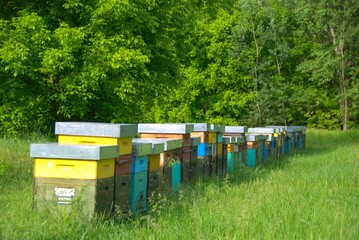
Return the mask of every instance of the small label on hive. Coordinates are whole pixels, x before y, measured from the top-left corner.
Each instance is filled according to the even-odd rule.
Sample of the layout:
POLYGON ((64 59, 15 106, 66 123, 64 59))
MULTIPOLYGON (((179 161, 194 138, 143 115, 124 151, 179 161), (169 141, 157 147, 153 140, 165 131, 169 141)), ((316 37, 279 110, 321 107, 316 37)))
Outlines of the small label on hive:
POLYGON ((60 204, 70 204, 72 200, 75 195, 75 189, 73 188, 63 188, 55 187, 55 194, 57 198, 57 203, 60 204))

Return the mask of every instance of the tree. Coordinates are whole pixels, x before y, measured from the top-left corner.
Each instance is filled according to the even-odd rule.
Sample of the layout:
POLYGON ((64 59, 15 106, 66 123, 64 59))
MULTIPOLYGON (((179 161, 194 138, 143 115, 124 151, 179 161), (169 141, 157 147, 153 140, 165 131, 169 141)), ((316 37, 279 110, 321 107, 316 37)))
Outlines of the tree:
POLYGON ((189 47, 188 57, 181 61, 180 76, 180 83, 176 89, 172 89, 166 99, 166 103, 159 107, 164 110, 160 121, 199 122, 208 122, 237 124, 245 122, 243 116, 247 115, 248 108, 245 105, 254 98, 252 92, 247 92, 247 82, 242 80, 248 77, 242 74, 241 67, 237 59, 231 57, 230 53, 233 46, 233 41, 229 38, 235 21, 235 15, 233 12, 233 7, 234 1, 201 1, 197 6, 194 24, 185 43, 189 47))
POLYGON ((359 28, 358 24, 359 18, 359 8, 356 1, 348 0, 336 1, 332 0, 328 1, 306 1, 296 0, 296 16, 302 24, 301 27, 310 39, 314 42, 318 44, 315 50, 307 60, 303 62, 300 69, 311 73, 312 80, 337 89, 337 97, 341 112, 342 129, 347 130, 349 126, 351 107, 355 98, 353 88, 357 87, 358 62, 357 37, 359 33, 359 28))
POLYGON ((6 16, 7 20, 1 20, 0 41, 0 76, 4 78, 0 94, 1 130, 10 130, 17 133, 25 129, 43 129, 47 126, 53 126, 54 121, 65 120, 101 121, 108 122, 134 122, 149 121, 154 118, 149 112, 156 98, 163 91, 177 81, 179 56, 185 56, 184 46, 180 41, 187 33, 181 29, 186 29, 187 18, 191 12, 191 1, 146 1, 138 0, 129 2, 121 0, 96 1, 69 0, 62 2, 30 1, 22 4, 18 1, 12 0, 11 4, 13 11, 6 16), (34 111, 28 109, 29 102, 33 105, 34 111))

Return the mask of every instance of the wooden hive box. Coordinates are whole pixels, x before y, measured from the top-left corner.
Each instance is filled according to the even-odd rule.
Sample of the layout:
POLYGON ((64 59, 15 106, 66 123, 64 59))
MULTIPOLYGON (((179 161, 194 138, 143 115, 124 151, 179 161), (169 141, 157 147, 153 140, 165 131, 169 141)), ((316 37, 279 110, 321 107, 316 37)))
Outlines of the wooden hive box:
POLYGON ((183 141, 183 147, 190 146, 190 133, 193 132, 193 124, 183 124, 177 123, 179 124, 172 123, 174 124, 138 124, 138 132, 140 133, 140 137, 143 138, 161 138, 178 139, 182 139, 183 141))
POLYGON ((190 144, 191 142, 190 150, 191 148, 190 155, 190 160, 189 175, 189 179, 190 181, 197 176, 198 171, 197 173, 198 155, 198 146, 201 142, 201 141, 200 137, 191 137, 191 139, 190 144))
POLYGON ((137 124, 123 124, 101 123, 77 122, 56 122, 55 127, 55 134, 58 135, 58 143, 69 144, 101 145, 105 144, 112 145, 119 145, 119 155, 132 154, 132 138, 136 136, 137 132, 137 124))
POLYGON ((34 175, 35 179, 34 192, 34 204, 37 209, 42 209, 50 207, 66 208, 73 212, 79 210, 84 214, 91 217, 96 213, 106 214, 107 215, 112 213, 114 200, 114 166, 115 158, 118 157, 118 146, 110 146, 74 145, 53 143, 51 144, 31 144, 30 149, 30 155, 34 160, 34 175))
POLYGON ((148 172, 146 171, 140 171, 142 172, 137 172, 131 173, 130 180, 130 192, 129 201, 131 213, 135 215, 139 213, 146 212, 147 210, 147 186, 148 172))

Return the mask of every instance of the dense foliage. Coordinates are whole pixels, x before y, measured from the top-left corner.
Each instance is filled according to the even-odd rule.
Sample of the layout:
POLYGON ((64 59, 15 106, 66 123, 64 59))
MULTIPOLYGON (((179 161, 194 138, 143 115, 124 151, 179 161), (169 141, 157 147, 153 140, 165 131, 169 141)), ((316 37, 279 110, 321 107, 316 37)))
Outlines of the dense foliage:
POLYGON ((359 127, 359 96, 358 65, 359 5, 353 0, 325 0, 318 1, 296 0, 221 0, 217 1, 199 0, 194 1, 154 0, 75 0, 53 1, 35 0, 29 1, 5 0, 0 8, 0 131, 14 133, 37 130, 48 131, 53 127, 55 121, 72 120, 114 122, 203 122, 249 125, 284 124, 305 125, 322 128, 340 128, 359 127))

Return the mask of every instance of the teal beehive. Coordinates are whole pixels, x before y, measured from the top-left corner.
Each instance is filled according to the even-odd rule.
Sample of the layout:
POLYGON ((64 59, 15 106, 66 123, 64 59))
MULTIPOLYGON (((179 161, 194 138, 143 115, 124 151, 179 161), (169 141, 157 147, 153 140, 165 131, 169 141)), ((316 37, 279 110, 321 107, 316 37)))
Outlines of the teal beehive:
POLYGON ((234 152, 228 152, 227 155, 227 172, 229 173, 233 173, 235 169, 235 163, 234 152))
POLYGON ((172 189, 173 192, 178 192, 181 181, 181 163, 179 162, 174 162, 172 166, 172 177, 171 181, 172 189))
POLYGON ((243 164, 242 163, 243 159, 243 155, 241 150, 239 153, 238 151, 238 160, 235 164, 237 165, 239 170, 243 168, 243 164))
POLYGON ((247 167, 255 167, 256 165, 256 160, 257 154, 256 149, 247 149, 247 167))
POLYGON ((146 171, 131 173, 130 180, 130 195, 129 197, 130 209, 133 214, 137 214, 138 213, 147 211, 146 199, 147 195, 147 169, 146 171))

